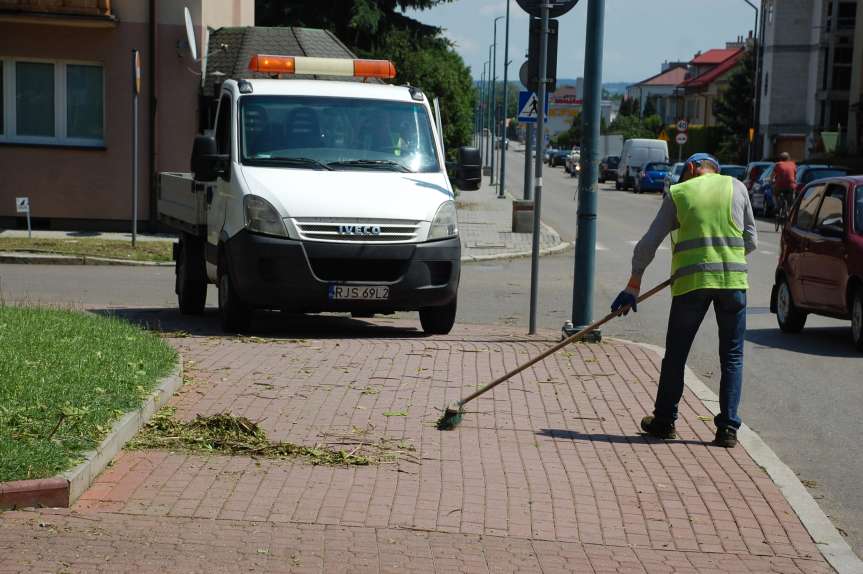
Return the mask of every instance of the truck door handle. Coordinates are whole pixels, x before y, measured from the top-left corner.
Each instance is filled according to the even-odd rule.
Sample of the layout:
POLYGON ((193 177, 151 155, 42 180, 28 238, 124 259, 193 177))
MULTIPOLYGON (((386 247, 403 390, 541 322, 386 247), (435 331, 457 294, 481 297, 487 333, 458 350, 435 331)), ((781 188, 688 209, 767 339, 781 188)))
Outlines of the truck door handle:
POLYGON ((206 200, 208 205, 212 204, 213 196, 213 186, 207 186, 206 191, 206 200))

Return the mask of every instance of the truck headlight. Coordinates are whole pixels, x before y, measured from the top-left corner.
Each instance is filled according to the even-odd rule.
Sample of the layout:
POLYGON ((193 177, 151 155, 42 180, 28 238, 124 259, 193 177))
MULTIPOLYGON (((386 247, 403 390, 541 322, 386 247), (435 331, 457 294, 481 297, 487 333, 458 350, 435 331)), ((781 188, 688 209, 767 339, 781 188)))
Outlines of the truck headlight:
POLYGON ((441 239, 458 236, 456 209, 454 201, 447 201, 439 207, 430 227, 428 238, 430 240, 441 239))
POLYGON ((251 195, 244 196, 245 225, 248 230, 254 232, 269 235, 287 237, 288 235, 285 225, 280 215, 274 207, 267 201, 259 196, 251 195))

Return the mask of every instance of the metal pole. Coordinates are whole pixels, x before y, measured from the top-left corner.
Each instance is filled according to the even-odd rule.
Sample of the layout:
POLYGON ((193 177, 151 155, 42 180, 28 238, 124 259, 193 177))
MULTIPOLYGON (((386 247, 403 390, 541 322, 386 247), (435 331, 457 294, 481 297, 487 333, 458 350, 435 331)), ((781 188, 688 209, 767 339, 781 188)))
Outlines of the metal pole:
POLYGON ((482 156, 484 156, 484 149, 482 143, 482 130, 484 122, 484 98, 485 80, 486 66, 484 62, 484 66, 478 92, 478 107, 477 130, 477 147, 479 147, 482 156))
POLYGON ((491 137, 493 108, 491 95, 492 93, 492 70, 491 66, 492 62, 492 53, 493 45, 489 45, 489 66, 487 78, 487 90, 486 94, 487 106, 487 124, 488 136, 486 137, 487 157, 487 164, 491 170, 493 149, 491 146, 491 137))
POLYGON ((493 34, 492 65, 492 121, 491 125, 492 145, 490 185, 495 186, 496 164, 496 155, 495 146, 497 142, 497 102, 496 69, 497 23, 504 17, 495 17, 493 23, 494 30, 493 34))
POLYGON ((601 105, 603 45, 605 0, 589 0, 588 6, 585 57, 585 93, 582 119, 583 123, 582 151, 580 160, 581 166, 578 188, 577 230, 575 252, 572 323, 577 331, 592 322, 592 313, 595 269, 599 150, 601 105))
POLYGON ((504 92, 503 99, 503 119, 501 149, 501 166, 498 193, 497 198, 505 198, 506 172, 506 147, 507 131, 506 126, 508 103, 508 67, 510 62, 508 58, 509 48, 510 0, 507 0, 506 18, 505 47, 503 61, 504 68, 503 83, 503 88, 504 92))
POLYGON ((541 198, 543 185, 542 181, 543 165, 542 161, 544 144, 545 102, 547 86, 547 73, 549 10, 550 6, 544 3, 541 8, 542 21, 540 59, 539 66, 537 132, 534 203, 531 272, 530 308, 529 317, 529 334, 534 335, 536 331, 536 320, 538 301, 539 247, 540 233, 541 198))
MULTIPOLYGON (((133 90, 132 140, 132 187, 133 191, 132 202, 132 248, 136 246, 138 210, 138 95, 137 90, 133 90)), ((137 68, 136 50, 132 50, 132 57, 133 79, 137 68)))
POLYGON ((526 128, 525 155, 524 184, 523 199, 529 201, 532 197, 532 191, 531 187, 532 181, 532 168, 533 128, 533 124, 527 123, 526 128))
MULTIPOLYGON (((758 31, 759 9, 749 0, 744 0, 748 5, 754 9, 755 13, 755 18, 753 30, 753 44, 752 48, 755 61, 755 65, 753 83, 754 94, 753 101, 753 110, 752 117, 753 119, 752 126, 757 134, 758 128, 758 99, 759 91, 758 82, 759 74, 758 66, 759 62, 757 49, 759 40, 758 31)), ((746 135, 748 143, 748 151, 747 156, 749 162, 754 161, 753 153, 754 149, 754 137, 750 142, 748 132, 746 135)))

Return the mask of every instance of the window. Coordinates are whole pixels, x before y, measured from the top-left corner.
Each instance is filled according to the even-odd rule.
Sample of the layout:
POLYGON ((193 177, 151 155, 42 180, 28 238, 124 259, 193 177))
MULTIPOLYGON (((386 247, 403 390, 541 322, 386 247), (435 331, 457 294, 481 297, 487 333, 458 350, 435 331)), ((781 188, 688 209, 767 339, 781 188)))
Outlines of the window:
POLYGON ((854 207, 854 224, 855 230, 858 235, 863 235, 863 186, 857 186, 854 207))
POLYGON ((0 142, 65 145, 102 146, 104 138, 104 74, 102 65, 89 63, 2 59, 0 63, 0 120, 0 142))
POLYGON ((221 99, 219 104, 215 135, 218 153, 225 155, 231 155, 231 112, 232 104, 230 96, 224 95, 221 99))
POLYGON ((815 185, 806 189, 799 205, 795 218, 794 226, 803 230, 811 230, 814 224, 819 205, 824 194, 824 185, 815 185))
POLYGON ((817 218, 816 230, 823 228, 832 228, 838 231, 844 231, 844 211, 845 189, 842 185, 831 184, 828 187, 817 218))

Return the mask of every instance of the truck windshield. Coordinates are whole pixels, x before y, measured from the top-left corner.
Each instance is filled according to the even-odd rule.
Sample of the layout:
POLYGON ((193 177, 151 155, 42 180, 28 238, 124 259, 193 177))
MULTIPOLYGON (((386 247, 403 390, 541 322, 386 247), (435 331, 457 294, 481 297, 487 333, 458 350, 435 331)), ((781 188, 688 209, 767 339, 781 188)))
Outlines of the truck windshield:
POLYGON ((240 137, 241 161, 248 165, 280 166, 307 169, 352 170, 376 170, 410 172, 436 172, 440 170, 428 113, 421 104, 394 101, 310 96, 246 96, 240 99, 240 137))

